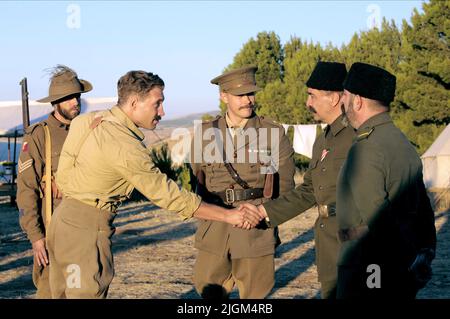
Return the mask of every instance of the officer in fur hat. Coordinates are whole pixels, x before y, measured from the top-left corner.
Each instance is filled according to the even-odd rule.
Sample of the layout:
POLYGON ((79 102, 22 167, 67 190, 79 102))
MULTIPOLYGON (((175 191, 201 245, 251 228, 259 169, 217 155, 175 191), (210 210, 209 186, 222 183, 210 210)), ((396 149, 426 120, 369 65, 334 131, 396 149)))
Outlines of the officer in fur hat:
MULTIPOLYGON (((306 106, 312 113, 315 120, 328 124, 324 131, 316 140, 313 146, 313 155, 308 169, 305 174, 303 182, 300 186, 275 200, 265 203, 257 208, 261 212, 263 217, 268 217, 271 226, 276 226, 297 216, 315 205, 318 209, 318 216, 314 227, 317 269, 318 273, 318 279, 321 284, 321 298, 326 299, 332 299, 336 297, 337 268, 336 264, 339 248, 339 242, 337 236, 336 203, 336 190, 337 176, 354 138, 354 131, 345 121, 341 112, 341 108, 343 89, 343 82, 347 73, 345 64, 334 62, 318 62, 306 84, 308 96, 306 106)), ((246 203, 244 206, 251 208, 246 203)))
POLYGON ((80 94, 92 91, 92 85, 87 81, 79 79, 75 71, 64 65, 57 65, 51 72, 49 95, 37 102, 51 103, 55 110, 44 120, 31 126, 26 130, 18 163, 17 192, 17 202, 20 214, 19 218, 20 224, 32 244, 34 256, 33 281, 37 289, 37 298, 51 298, 49 282, 49 260, 46 248, 46 230, 47 220, 46 215, 47 210, 53 211, 60 202, 61 194, 54 181, 54 175, 58 167, 59 156, 64 142, 67 136, 71 121, 80 114, 80 94))
MULTIPOLYGON (((255 93, 260 90, 255 81, 256 67, 249 66, 229 71, 213 79, 211 83, 218 85, 220 89, 220 98, 227 106, 226 115, 201 124, 201 130, 195 133, 191 160, 193 172, 197 179, 197 191, 205 201, 228 207, 236 207, 244 203, 260 204, 271 200, 288 191, 294 187, 294 174, 293 149, 282 127, 271 120, 255 114, 255 93), (208 150, 212 143, 216 143, 216 156, 209 157, 208 150)), ((194 269, 194 283, 197 291, 206 299, 226 299, 235 285, 238 289, 240 298, 264 298, 269 294, 274 284, 274 251, 279 242, 277 228, 268 228, 263 224, 251 230, 242 230, 221 222, 211 221, 200 221, 195 240, 195 247, 199 250, 194 269)))
POLYGON ((347 118, 356 131, 357 137, 339 174, 337 192, 337 213, 339 236, 342 246, 338 260, 338 275, 337 298, 415 298, 417 291, 425 285, 431 276, 431 262, 435 256, 436 236, 433 212, 423 182, 421 161, 414 147, 407 138, 393 123, 388 113, 390 103, 394 100, 396 83, 396 77, 384 69, 364 63, 354 63, 351 68, 345 81, 343 101, 347 118))

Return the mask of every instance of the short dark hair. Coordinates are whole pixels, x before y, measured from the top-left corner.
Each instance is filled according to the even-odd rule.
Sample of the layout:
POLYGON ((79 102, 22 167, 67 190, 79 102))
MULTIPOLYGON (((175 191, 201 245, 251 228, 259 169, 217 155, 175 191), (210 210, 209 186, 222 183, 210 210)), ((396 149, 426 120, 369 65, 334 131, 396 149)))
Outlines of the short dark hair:
POLYGON ((117 84, 118 94, 118 100, 117 104, 120 105, 126 101, 131 94, 135 93, 141 98, 148 94, 154 87, 159 87, 164 88, 164 81, 157 75, 150 72, 140 71, 129 71, 124 75, 120 78, 117 84))

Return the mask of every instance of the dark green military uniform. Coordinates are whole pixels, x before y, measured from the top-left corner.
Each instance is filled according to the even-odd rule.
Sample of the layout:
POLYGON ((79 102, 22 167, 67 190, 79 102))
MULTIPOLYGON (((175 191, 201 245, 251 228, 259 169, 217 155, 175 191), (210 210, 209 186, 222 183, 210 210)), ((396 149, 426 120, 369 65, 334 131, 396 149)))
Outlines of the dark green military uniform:
MULTIPOLYGON (((51 138, 52 154, 52 165, 51 169, 53 177, 57 169, 61 150, 68 133, 69 125, 64 124, 57 120, 52 112, 47 119, 26 129, 18 164, 17 191, 17 202, 20 214, 19 219, 21 227, 26 233, 30 242, 34 242, 45 237, 45 199, 44 195, 45 187, 45 183, 43 180, 45 169, 45 140, 44 125, 49 128, 51 138)), ((37 289, 37 298, 51 298, 48 278, 49 272, 48 267, 39 266, 35 259, 33 271, 33 281, 37 289)), ((52 202, 53 206, 53 210, 59 205, 60 199, 54 198, 52 202)))
POLYGON ((337 211, 340 238, 343 242, 338 262, 338 298, 364 298, 372 296, 377 297, 410 298, 415 296, 417 288, 408 268, 422 249, 435 249, 436 241, 436 232, 434 224, 434 215, 423 182, 421 161, 415 149, 399 129, 395 127, 388 113, 386 112, 371 117, 357 129, 357 141, 351 148, 338 180, 337 211), (381 288, 368 288, 366 281, 369 275, 367 268, 371 264, 379 265, 381 272, 381 288))
POLYGON ((313 147, 313 155, 308 169, 305 174, 303 183, 295 189, 275 200, 263 205, 266 210, 270 220, 270 224, 276 226, 294 217, 315 205, 319 205, 319 214, 314 227, 315 231, 316 261, 320 281, 322 285, 322 297, 330 297, 336 285, 337 273, 336 265, 339 246, 337 235, 337 223, 335 214, 337 177, 355 135, 353 128, 349 126, 345 127, 342 123, 342 115, 331 124, 327 126, 324 132, 317 139, 313 147))
MULTIPOLYGON (((212 221, 200 221, 195 238, 195 247, 200 250, 194 273, 194 282, 199 293, 205 295, 204 288, 208 285, 217 285, 222 287, 226 292, 230 292, 235 283, 238 287, 241 298, 263 298, 269 293, 274 283, 274 251, 279 242, 277 229, 264 227, 247 230, 236 228, 224 223, 212 221)), ((231 164, 241 178, 248 183, 250 189, 261 192, 257 198, 245 201, 257 205, 270 200, 263 197, 262 191, 266 180, 266 174, 262 173, 261 169, 271 165, 270 161, 249 161, 249 154, 258 155, 279 156, 278 170, 274 177, 274 184, 273 197, 286 192, 294 187, 294 173, 293 150, 282 126, 268 119, 254 115, 247 122, 244 128, 235 134, 246 135, 249 130, 256 129, 257 135, 248 138, 242 147, 237 147, 235 143, 230 147, 234 152, 234 159, 241 151, 246 157, 246 162, 231 164), (267 133, 267 148, 256 142, 264 138, 260 134, 264 129, 267 133), (276 140, 270 135, 273 129, 276 133, 276 140)), ((219 197, 227 188, 237 192, 236 197, 241 196, 243 188, 233 179, 223 163, 204 161, 196 164, 193 159, 192 168, 194 173, 197 177, 201 170, 205 176, 204 184, 209 194, 201 194, 204 201, 224 205, 223 200, 219 197)), ((224 137, 228 134, 227 124, 224 117, 219 117, 202 125, 202 133, 216 125, 224 137)), ((244 201, 237 200, 228 205, 236 207, 244 201)), ((204 150, 212 140, 203 140, 202 145, 204 150)), ((228 140, 224 138, 225 147, 228 140)))

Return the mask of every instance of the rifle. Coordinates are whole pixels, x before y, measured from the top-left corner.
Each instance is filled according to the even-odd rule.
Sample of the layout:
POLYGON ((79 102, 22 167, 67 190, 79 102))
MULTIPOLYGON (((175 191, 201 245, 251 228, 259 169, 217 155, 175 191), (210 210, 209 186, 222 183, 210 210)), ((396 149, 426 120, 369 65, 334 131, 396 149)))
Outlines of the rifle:
POLYGON ((28 93, 27 86, 27 79, 25 76, 20 82, 21 87, 22 105, 23 126, 23 130, 27 129, 30 124, 29 113, 28 93))

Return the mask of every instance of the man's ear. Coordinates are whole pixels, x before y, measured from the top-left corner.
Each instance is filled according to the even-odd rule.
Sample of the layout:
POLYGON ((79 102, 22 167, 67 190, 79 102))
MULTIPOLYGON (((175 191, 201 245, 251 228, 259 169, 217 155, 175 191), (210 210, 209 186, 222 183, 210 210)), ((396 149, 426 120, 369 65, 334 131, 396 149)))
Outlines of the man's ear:
POLYGON ((354 100, 354 104, 353 102, 354 108, 356 111, 360 111, 363 105, 363 98, 359 95, 355 95, 354 100))
POLYGON ((220 93, 220 98, 223 103, 228 104, 228 94, 222 91, 220 93))
POLYGON ((337 107, 341 107, 340 106, 342 102, 342 95, 338 92, 332 92, 331 95, 331 105, 333 108, 337 107))
POLYGON ((131 96, 130 94, 129 100, 129 104, 132 110, 135 110, 137 106, 137 104, 139 100, 139 98, 137 94, 132 94, 131 96))

